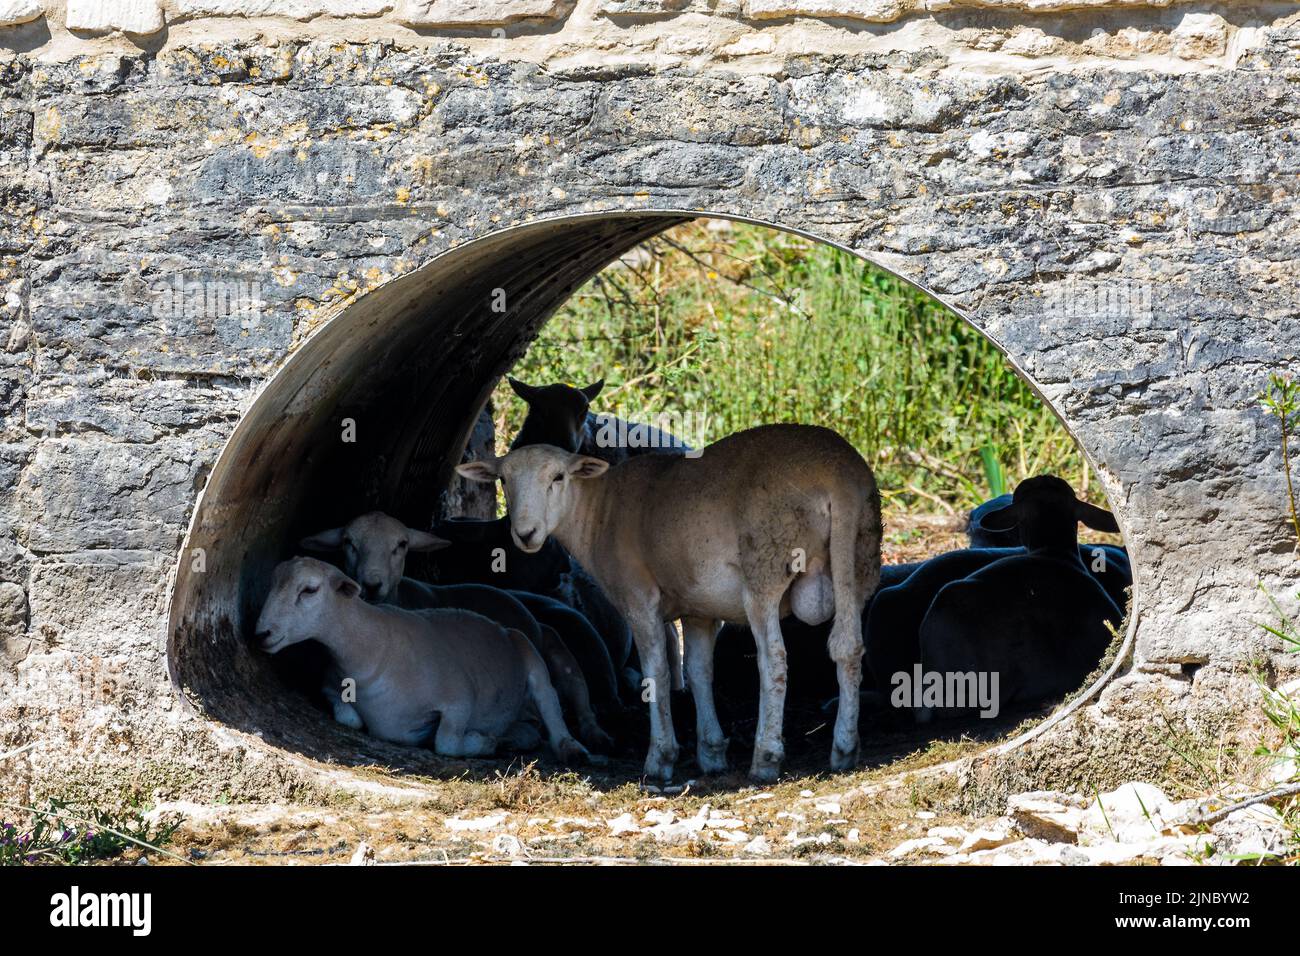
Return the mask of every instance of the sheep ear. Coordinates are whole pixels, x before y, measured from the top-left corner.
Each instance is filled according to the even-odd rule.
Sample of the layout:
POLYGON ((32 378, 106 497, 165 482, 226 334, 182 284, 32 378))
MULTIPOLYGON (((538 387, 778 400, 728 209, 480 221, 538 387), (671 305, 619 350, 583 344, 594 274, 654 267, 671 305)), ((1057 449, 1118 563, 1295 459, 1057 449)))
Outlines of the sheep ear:
POLYGON ((508 375, 507 379, 513 391, 523 400, 531 404, 536 397, 538 391, 537 387, 529 385, 508 375))
POLYGON ((568 467, 568 473, 571 477, 579 479, 595 478, 606 472, 610 464, 594 457, 578 455, 573 457, 568 467))
POLYGON ((340 527, 329 530, 301 539, 299 543, 300 547, 307 550, 322 551, 335 550, 342 547, 344 538, 344 528, 340 527))
POLYGON ((408 550, 420 552, 436 551, 450 546, 452 542, 427 532, 408 529, 409 533, 408 550))
POLYGON ((982 528, 989 531, 1010 531, 1015 529, 1019 522, 1019 514, 1015 504, 1010 504, 1005 507, 988 512, 980 517, 979 522, 982 528))
POLYGON ((603 388, 604 383, 604 379, 602 378, 580 390, 589 402, 595 400, 603 388))
POLYGON ((1077 519, 1088 527, 1094 530, 1111 533, 1119 533, 1119 527, 1114 515, 1110 512, 1088 503, 1076 500, 1075 511, 1077 519))
POLYGON ((499 478, 498 462, 496 458, 487 459, 463 463, 457 466, 456 470, 461 476, 473 481, 485 483, 493 483, 499 478))
POLYGON ((340 574, 334 585, 334 589, 337 593, 346 598, 354 598, 358 596, 360 592, 360 587, 356 582, 344 575, 340 574))

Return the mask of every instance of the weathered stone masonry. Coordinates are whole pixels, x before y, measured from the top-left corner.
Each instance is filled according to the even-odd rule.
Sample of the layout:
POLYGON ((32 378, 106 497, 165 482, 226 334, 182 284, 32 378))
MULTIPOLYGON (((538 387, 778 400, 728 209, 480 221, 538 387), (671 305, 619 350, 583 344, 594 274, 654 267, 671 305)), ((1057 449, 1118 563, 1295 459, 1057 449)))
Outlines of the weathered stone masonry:
POLYGON ((269 667, 240 641, 240 614, 257 596, 256 576, 317 514, 375 504, 418 519, 432 514, 488 388, 565 295, 622 249, 692 213, 749 217, 842 244, 930 289, 997 340, 1068 422, 1097 465, 1127 534, 1138 572, 1133 661, 1096 701, 1030 753, 1025 773, 1143 772, 1146 730, 1159 710, 1194 722, 1247 705, 1246 662, 1289 663, 1251 622, 1267 615, 1257 584, 1294 591, 1277 432, 1254 401, 1268 373, 1297 361, 1300 16, 1276 5, 1126 4, 1102 11, 1042 10, 1047 4, 797 3, 335 3, 313 0, 40 5, 1 1, 0 130, 0 637, 0 753, 37 742, 0 766, 0 789, 281 793, 312 777, 294 754, 437 768, 333 727, 281 694, 269 667), (346 413, 368 437, 344 451, 336 437, 346 413), (503 286, 515 305, 504 319, 487 311, 488 292, 503 286), (181 706, 173 677, 207 716, 181 706), (171 576, 181 567, 171 627, 171 576))

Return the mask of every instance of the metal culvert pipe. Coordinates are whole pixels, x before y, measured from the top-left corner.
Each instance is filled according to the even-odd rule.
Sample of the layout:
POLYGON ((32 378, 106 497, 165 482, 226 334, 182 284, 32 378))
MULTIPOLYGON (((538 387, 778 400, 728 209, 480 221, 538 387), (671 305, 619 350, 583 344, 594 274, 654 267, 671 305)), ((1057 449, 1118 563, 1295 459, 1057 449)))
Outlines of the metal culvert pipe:
POLYGON ((681 215, 621 215, 548 221, 510 229, 446 252, 425 266, 362 297, 316 331, 266 384, 226 445, 195 508, 172 593, 167 648, 168 672, 185 701, 211 718, 258 735, 276 746, 321 759, 427 769, 434 758, 345 729, 310 705, 306 690, 290 691, 281 674, 301 661, 267 658, 247 641, 276 563, 293 555, 299 538, 372 509, 384 510, 417 527, 429 527, 478 416, 499 377, 512 366, 556 308, 602 267, 648 238, 687 219, 681 215), (505 312, 491 310, 499 290, 504 290, 505 312), (343 440, 350 420, 354 441, 343 440))

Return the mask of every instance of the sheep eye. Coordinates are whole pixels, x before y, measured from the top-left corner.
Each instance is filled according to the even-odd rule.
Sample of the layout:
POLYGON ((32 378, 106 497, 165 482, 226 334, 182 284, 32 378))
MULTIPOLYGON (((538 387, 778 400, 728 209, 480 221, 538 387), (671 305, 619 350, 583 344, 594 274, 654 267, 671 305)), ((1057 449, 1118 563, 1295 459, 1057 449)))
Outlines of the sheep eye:
POLYGON ((314 585, 312 586, 305 586, 301 591, 299 597, 317 593, 320 587, 314 585))
POLYGON ((552 484, 558 484, 562 482, 564 478, 563 473, 559 473, 554 475, 552 479, 552 484))

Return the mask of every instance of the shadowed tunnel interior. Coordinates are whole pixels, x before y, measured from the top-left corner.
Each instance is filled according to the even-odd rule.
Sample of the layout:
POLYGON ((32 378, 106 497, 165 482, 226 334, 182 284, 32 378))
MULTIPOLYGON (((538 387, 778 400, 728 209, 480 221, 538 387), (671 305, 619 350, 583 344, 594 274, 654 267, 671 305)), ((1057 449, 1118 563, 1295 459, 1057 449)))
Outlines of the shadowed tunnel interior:
POLYGON ((372 509, 387 511, 413 526, 427 528, 494 382, 513 365, 554 310, 599 269, 649 237, 686 220, 682 216, 661 214, 570 219, 521 227, 450 250, 425 267, 358 299, 298 349, 269 383, 236 430, 209 478, 180 563, 170 616, 167 661, 173 681, 206 715, 309 756, 416 768, 438 758, 348 730, 287 689, 270 660, 247 642, 276 563, 294 555, 299 538, 372 509), (504 290, 505 312, 492 311, 498 290, 504 290), (356 441, 342 440, 350 418, 356 441))
POLYGON ((677 213, 624 214, 569 218, 513 228, 446 252, 422 268, 365 295, 329 321, 292 354, 258 397, 224 448, 198 504, 172 596, 167 659, 173 683, 206 715, 286 749, 334 762, 374 764, 441 775, 462 772, 458 762, 388 743, 338 724, 309 700, 325 653, 311 641, 270 657, 250 645, 251 631, 276 564, 301 552, 296 543, 304 536, 345 523, 364 511, 381 510, 421 529, 443 515, 444 495, 478 418, 499 378, 517 363, 549 317, 594 274, 652 236, 695 218, 677 213))

